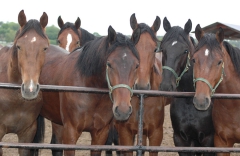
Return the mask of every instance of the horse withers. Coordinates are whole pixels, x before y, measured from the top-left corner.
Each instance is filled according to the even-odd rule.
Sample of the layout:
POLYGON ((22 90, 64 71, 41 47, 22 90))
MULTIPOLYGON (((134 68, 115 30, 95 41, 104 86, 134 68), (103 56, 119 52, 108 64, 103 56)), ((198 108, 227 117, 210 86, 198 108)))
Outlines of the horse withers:
MULTIPOLYGON (((13 47, 5 47, 0 50, 0 68, 1 66, 0 75, 0 82, 7 83, 21 84, 21 89, 16 90, 10 89, 0 89, 0 95, 1 93, 0 102, 0 112, 1 116, 0 127, 0 139, 2 140, 3 136, 8 133, 13 133, 17 134, 19 142, 24 143, 30 143, 34 141, 34 137, 36 133, 37 128, 44 128, 43 122, 43 118, 38 118, 42 105, 42 96, 39 85, 39 79, 42 68, 45 58, 46 52, 49 46, 48 38, 45 33, 45 29, 48 22, 48 15, 44 12, 41 17, 39 21, 34 19, 27 21, 26 16, 23 10, 20 10, 18 17, 18 21, 20 28, 15 37, 13 47), (37 121, 41 121, 38 124, 37 121)), ((19 149, 19 156, 27 156, 30 154, 28 149, 19 149)), ((36 140, 37 143, 43 138, 35 138, 40 140, 36 140)), ((1 149, 0 154, 2 156, 2 151, 1 149)), ((38 129, 43 131, 45 129, 38 129)))

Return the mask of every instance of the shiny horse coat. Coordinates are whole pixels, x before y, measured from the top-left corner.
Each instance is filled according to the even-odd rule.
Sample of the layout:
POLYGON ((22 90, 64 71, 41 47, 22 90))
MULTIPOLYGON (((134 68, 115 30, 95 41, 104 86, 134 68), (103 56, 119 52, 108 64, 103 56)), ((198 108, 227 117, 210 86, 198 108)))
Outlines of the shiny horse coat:
MULTIPOLYGON (((191 20, 188 20, 185 25, 184 29, 178 26, 172 26, 165 16, 163 23, 164 28, 166 32, 162 40, 161 46, 161 50, 163 54, 163 71, 162 75, 163 79, 160 86, 160 90, 165 91, 192 92, 194 92, 193 81, 193 67, 191 59, 192 55, 194 52, 195 43, 193 39, 189 34, 192 28, 192 24, 191 20)), ((213 141, 214 130, 212 120, 212 104, 207 111, 200 111, 195 108, 193 102, 193 98, 173 98, 170 107, 170 115, 174 132, 173 138, 175 146, 186 147, 213 147, 213 141)), ((179 156, 184 156, 201 155, 201 153, 184 153, 179 152, 179 156)), ((203 153, 204 156, 215 155, 214 153, 203 153)))

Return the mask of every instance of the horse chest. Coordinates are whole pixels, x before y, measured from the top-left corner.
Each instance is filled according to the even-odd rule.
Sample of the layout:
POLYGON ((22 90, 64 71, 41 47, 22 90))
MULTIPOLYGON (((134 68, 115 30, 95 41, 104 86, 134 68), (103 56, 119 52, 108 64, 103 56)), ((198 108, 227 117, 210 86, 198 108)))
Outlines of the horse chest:
POLYGON ((39 114, 41 107, 40 101, 38 100, 34 101, 27 101, 21 98, 21 96, 20 91, 16 90, 4 89, 0 89, 1 98, 0 99, 0 119, 1 117, 0 125, 5 127, 6 128, 11 132, 15 131, 24 127, 26 127, 26 125, 30 125, 36 119, 38 114, 39 114), (16 130, 16 126, 17 124, 17 128, 16 130))

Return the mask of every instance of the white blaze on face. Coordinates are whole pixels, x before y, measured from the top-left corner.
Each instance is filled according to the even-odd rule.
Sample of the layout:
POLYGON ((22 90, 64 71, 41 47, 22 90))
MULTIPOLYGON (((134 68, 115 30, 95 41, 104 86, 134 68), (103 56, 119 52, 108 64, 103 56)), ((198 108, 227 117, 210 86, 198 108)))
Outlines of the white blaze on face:
POLYGON ((178 41, 174 41, 172 44, 173 47, 177 42, 178 41))
POLYGON ((34 84, 32 79, 30 82, 29 88, 30 92, 33 92, 33 88, 34 84))
MULTIPOLYGON (((122 58, 124 61, 127 56, 127 54, 125 52, 122 57, 122 58)), ((124 68, 126 68, 125 63, 124 64, 124 68)))
POLYGON ((36 37, 34 37, 31 39, 31 43, 35 42, 36 41, 36 37))
POLYGON ((72 36, 73 35, 69 34, 67 36, 67 41, 66 50, 69 51, 69 47, 72 41, 72 36))
POLYGON ((205 51, 205 56, 208 56, 209 54, 209 50, 207 48, 205 51))

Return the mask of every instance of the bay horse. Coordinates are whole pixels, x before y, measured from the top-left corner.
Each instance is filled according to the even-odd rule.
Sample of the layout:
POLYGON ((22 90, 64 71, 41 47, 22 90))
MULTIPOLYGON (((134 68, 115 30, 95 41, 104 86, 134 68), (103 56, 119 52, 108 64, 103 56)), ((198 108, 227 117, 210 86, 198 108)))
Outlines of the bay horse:
MULTIPOLYGON (((40 79, 41 83, 49 85, 79 86, 84 87, 109 88, 110 95, 100 94, 93 94, 74 92, 61 92, 43 91, 43 107, 41 111, 41 115, 53 122, 59 127, 55 129, 55 143, 71 144, 75 144, 83 131, 90 132, 92 140, 91 145, 104 145, 107 139, 110 123, 113 117, 120 121, 128 119, 132 112, 131 98, 132 96, 132 89, 137 76, 136 72, 139 65, 139 57, 133 41, 138 40, 140 33, 140 29, 135 30, 136 35, 130 39, 120 33, 116 33, 114 29, 110 26, 109 26, 107 35, 88 42, 82 47, 69 54, 66 54, 64 49, 57 46, 51 46, 46 54, 46 59, 40 79)), ((75 155, 75 150, 64 150, 64 156, 71 156, 75 155)), ((101 151, 91 151, 91 155, 101 155, 101 151)))
POLYGON ((65 49, 70 52, 71 52, 75 49, 82 46, 87 42, 96 38, 93 34, 90 33, 86 30, 80 27, 81 25, 81 21, 79 17, 77 19, 75 22, 75 23, 68 22, 64 23, 60 15, 58 18, 58 25, 60 28, 57 39, 57 44, 61 47, 65 49))
MULTIPOLYGON (((224 32, 221 26, 218 30, 216 34, 210 33, 205 33, 202 29, 198 23, 195 30, 195 35, 199 42, 197 46, 192 60, 194 63, 194 82, 196 89, 195 95, 193 101, 196 108, 200 110, 207 110, 211 102, 211 97, 215 92, 218 93, 239 94, 240 90, 239 84, 240 80, 240 49, 232 46, 231 44, 224 40, 224 32)), ((239 131, 240 123, 240 118, 239 114, 240 108, 240 99, 214 99, 213 104, 212 116, 215 130, 214 139, 214 147, 232 147, 236 143, 240 143, 240 129, 239 131)), ((230 153, 217 153, 218 156, 230 156, 230 153)))
MULTIPOLYGON (((160 27, 161 21, 159 17, 157 16, 151 27, 144 23, 138 23, 135 14, 132 14, 130 18, 130 25, 133 31, 132 37, 135 35, 134 31, 138 29, 142 30, 141 31, 140 39, 133 41, 137 43, 136 47, 139 53, 140 58, 140 62, 139 67, 137 71, 137 78, 135 82, 134 89, 143 90, 158 90, 161 80, 161 57, 160 60, 157 53, 158 51, 158 40, 156 34, 160 27)), ((160 146, 163 136, 163 127, 164 115, 165 97, 145 97, 144 102, 143 129, 143 144, 146 145, 147 137, 149 140, 149 146, 160 146)), ((115 121, 115 127, 117 130, 119 138, 119 145, 134 145, 134 138, 138 131, 138 118, 139 104, 140 102, 138 97, 134 96, 131 101, 133 109, 132 113, 128 120, 124 121, 115 121)), ((122 152, 123 155, 133 155, 133 152, 122 152)), ((153 156, 158 154, 158 152, 150 152, 150 155, 153 156)))
MULTIPOLYGON (((42 67, 44 63, 45 58, 45 54, 49 46, 49 41, 47 36, 45 33, 45 29, 48 22, 48 16, 44 11, 39 21, 34 19, 27 21, 25 16, 24 10, 20 10, 18 17, 18 21, 20 28, 16 35, 14 42, 12 47, 5 47, 0 50, 0 59, 1 57, 0 66, 0 82, 4 83, 8 83, 21 84, 21 89, 14 90, 12 89, 0 89, 1 98, 0 99, 0 112, 1 116, 0 127, 0 140, 8 133, 13 133, 17 134, 18 138, 18 142, 23 143, 30 143, 34 141, 34 137, 36 133, 38 126, 40 132, 44 131, 44 122, 43 118, 38 118, 42 105, 42 94, 40 90, 39 83, 39 79, 42 67)), ((30 150, 24 149, 19 149, 19 156, 26 156, 30 155, 30 150)), ((40 142, 43 136, 40 136, 40 138, 36 138, 36 142, 40 142)), ((2 148, 0 151, 0 155, 2 155, 2 148)))
MULTIPOLYGON (((163 91, 193 92, 194 92, 194 89, 192 81, 193 79, 193 70, 192 63, 190 60, 194 52, 195 42, 193 38, 189 34, 192 28, 192 23, 190 19, 186 22, 184 28, 182 28, 179 26, 172 26, 166 17, 165 17, 163 21, 163 26, 166 33, 162 39, 160 51, 162 51, 163 58, 162 61, 163 68, 162 77, 162 81, 159 89, 163 91)), ((200 111, 195 108, 192 101, 194 99, 191 97, 189 98, 173 98, 170 107, 170 115, 174 132, 173 137, 175 146, 188 147, 212 147, 214 142, 213 138, 214 134, 214 130, 212 120, 212 105, 208 110, 204 111, 200 111)), ((179 152, 179 156, 201 155, 201 153, 183 153, 179 152)), ((203 153, 204 156, 210 155, 214 155, 214 153, 203 153)))

